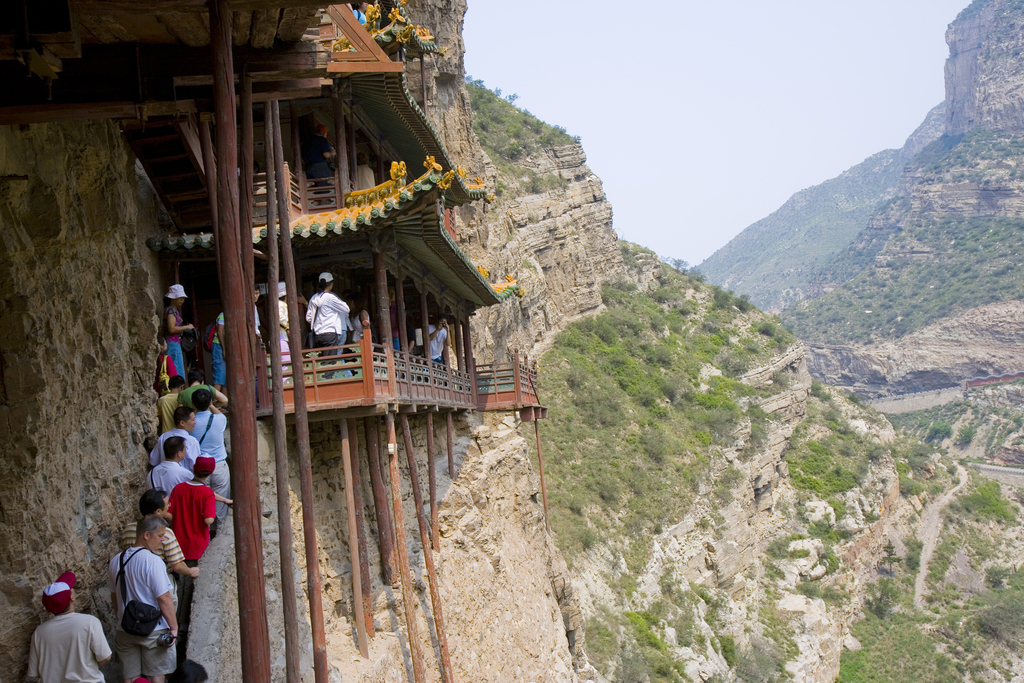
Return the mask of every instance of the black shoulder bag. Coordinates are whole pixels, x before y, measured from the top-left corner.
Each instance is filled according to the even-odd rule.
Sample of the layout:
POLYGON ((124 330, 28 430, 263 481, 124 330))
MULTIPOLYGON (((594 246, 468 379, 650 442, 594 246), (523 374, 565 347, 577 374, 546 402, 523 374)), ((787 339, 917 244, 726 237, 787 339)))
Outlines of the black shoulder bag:
POLYGON ((118 578, 119 585, 125 602, 121 624, 123 630, 130 635, 147 636, 151 634, 162 617, 162 613, 159 608, 133 599, 129 601, 126 583, 126 566, 143 549, 139 549, 125 560, 127 549, 121 554, 118 578))

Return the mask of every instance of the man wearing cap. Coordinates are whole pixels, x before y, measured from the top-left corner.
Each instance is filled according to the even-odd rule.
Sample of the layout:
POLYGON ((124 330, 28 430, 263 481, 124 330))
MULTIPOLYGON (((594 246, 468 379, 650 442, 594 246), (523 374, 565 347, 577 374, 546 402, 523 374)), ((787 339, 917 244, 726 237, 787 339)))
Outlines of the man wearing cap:
POLYGON ((137 525, 136 545, 115 555, 108 565, 108 586, 116 612, 114 647, 122 664, 122 678, 128 683, 143 675, 153 683, 165 683, 165 676, 174 672, 177 662, 175 643, 178 633, 178 628, 172 596, 173 585, 168 576, 165 563, 156 553, 161 547, 168 523, 164 518, 154 514, 144 517, 137 525), (158 608, 161 614, 152 632, 144 636, 127 633, 122 626, 125 605, 132 600, 158 608), (123 590, 120 580, 123 571, 123 590))
POLYGON ((314 136, 307 139, 302 149, 302 156, 305 167, 305 174, 308 179, 328 178, 333 176, 327 162, 334 154, 334 149, 327 140, 327 127, 322 125, 317 125, 314 129, 314 136))
POLYGON ((164 445, 169 438, 180 437, 185 440, 186 457, 180 463, 182 467, 191 472, 195 461, 201 453, 201 447, 197 439, 190 435, 190 431, 195 428, 196 422, 194 409, 184 406, 179 406, 173 413, 175 428, 161 434, 156 444, 149 454, 149 464, 153 467, 157 467, 165 460, 164 445))
MULTIPOLYGON (((194 466, 194 477, 191 481, 178 484, 172 492, 170 499, 170 511, 173 517, 172 529, 179 541, 187 566, 195 568, 210 542, 210 527, 216 519, 215 494, 206 484, 207 478, 215 471, 216 463, 213 458, 204 455, 198 458, 194 466)), ((194 583, 191 577, 183 576, 178 588, 178 612, 180 619, 182 642, 181 647, 186 648, 190 621, 191 605, 194 583)))
MULTIPOLYGON (((339 346, 345 344, 349 325, 349 306, 341 299, 333 293, 334 279, 330 272, 322 272, 318 279, 318 288, 319 292, 310 299, 306 315, 306 319, 315 337, 316 348, 339 346)), ((336 355, 340 352, 336 349, 329 351, 325 351, 323 355, 336 355)))
POLYGON ((76 578, 72 572, 66 572, 43 590, 42 604, 53 616, 36 628, 31 641, 27 677, 31 679, 39 679, 44 683, 61 683, 65 681, 75 681, 79 683, 102 683, 105 679, 99 669, 111 658, 111 650, 104 635, 102 625, 96 617, 75 612, 76 595, 74 589, 76 578))

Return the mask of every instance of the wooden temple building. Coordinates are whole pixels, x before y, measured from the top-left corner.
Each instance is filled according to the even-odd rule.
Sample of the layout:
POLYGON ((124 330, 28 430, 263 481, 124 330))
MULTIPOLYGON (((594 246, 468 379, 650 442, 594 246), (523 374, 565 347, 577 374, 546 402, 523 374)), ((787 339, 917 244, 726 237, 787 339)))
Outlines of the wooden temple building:
MULTIPOLYGON (((0 125, 88 119, 115 119, 174 224, 168 236, 147 242, 189 294, 186 316, 200 331, 223 310, 229 395, 235 535, 244 680, 250 683, 270 681, 256 446, 256 420, 274 421, 289 683, 299 681, 286 430, 296 430, 306 554, 315 559, 318 544, 313 516, 309 421, 338 421, 347 485, 350 539, 364 532, 355 526, 350 435, 359 420, 382 424, 388 443, 366 445, 382 459, 369 472, 390 468, 390 498, 378 503, 382 545, 397 554, 398 577, 407 605, 416 603, 406 548, 396 444, 401 425, 416 500, 444 681, 453 681, 431 550, 438 549, 433 436, 433 416, 447 420, 448 471, 454 479, 452 417, 455 411, 516 410, 525 422, 547 417, 537 395, 536 367, 515 354, 505 363, 476 365, 469 316, 516 294, 518 286, 507 278, 496 284, 460 249, 455 224, 457 206, 488 199, 487 188, 452 160, 427 116, 426 88, 416 95, 406 86, 406 69, 418 69, 425 84, 424 54, 441 50, 427 28, 411 24, 395 0, 372 5, 364 27, 346 5, 328 6, 299 0, 19 0, 0 25, 0 47, 16 59, 0 60, 0 125), (366 310, 369 320, 360 341, 329 349, 302 349, 306 327, 300 301, 315 293, 317 274, 329 270, 353 311, 366 310), (337 153, 331 178, 306 178, 301 147, 320 125, 337 153), (408 422, 414 414, 427 416, 430 516, 425 517, 408 422), (441 314, 448 317, 451 340, 441 364, 415 352, 416 341, 441 314), (283 359, 278 336, 277 281, 285 281, 291 355, 283 359), (254 288, 265 292, 259 313, 265 334, 257 339, 252 301, 254 288)), ((316 683, 328 680, 318 562, 306 561, 316 683)), ((358 556, 362 538, 352 551, 354 604, 368 605, 365 557, 358 556)), ((407 614, 414 678, 423 682, 425 662, 407 614)), ((366 613, 356 610, 358 646, 366 654, 366 613)))

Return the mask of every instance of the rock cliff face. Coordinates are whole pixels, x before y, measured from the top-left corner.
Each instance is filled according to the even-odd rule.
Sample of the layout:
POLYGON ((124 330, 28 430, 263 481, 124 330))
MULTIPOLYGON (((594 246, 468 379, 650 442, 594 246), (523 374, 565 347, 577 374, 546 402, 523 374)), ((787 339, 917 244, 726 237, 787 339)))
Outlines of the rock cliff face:
POLYGON ((1020 75, 1024 60, 1021 49, 1024 39, 1020 29, 1021 7, 1010 0, 980 0, 972 3, 949 27, 945 37, 950 48, 950 56, 946 64, 946 134, 959 135, 975 129, 1009 132, 1024 132, 1024 100, 1020 92, 1020 75))
POLYGON ((94 122, 0 127, 0 436, 5 448, 0 463, 0 623, 0 671, 6 681, 20 679, 26 664, 30 634, 45 614, 39 601, 42 588, 68 569, 78 574, 78 607, 112 623, 105 573, 106 563, 116 551, 121 525, 134 515, 144 474, 142 441, 150 429, 159 303, 154 297, 157 266, 144 241, 158 230, 156 203, 144 177, 137 178, 134 158, 113 123, 94 122))
POLYGON ((958 385, 966 378, 998 374, 1022 364, 1020 350, 1024 344, 1024 302, 1017 301, 980 307, 964 314, 929 326, 898 340, 868 346, 812 345, 808 357, 808 365, 813 375, 834 386, 842 386, 871 397, 928 391, 958 385))
MULTIPOLYGON (((537 356, 568 321, 601 308, 600 286, 626 275, 612 225, 612 208, 604 194, 601 181, 588 169, 584 149, 577 143, 549 148, 517 163, 516 173, 499 173, 473 132, 471 102, 465 86, 461 30, 466 5, 463 1, 414 0, 406 7, 412 21, 431 27, 441 44, 450 48, 444 57, 428 57, 428 115, 440 132, 453 156, 470 169, 470 175, 482 175, 492 188, 503 187, 502 194, 494 204, 459 208, 457 226, 461 245, 476 262, 490 269, 492 282, 511 274, 525 287, 525 297, 512 299, 475 316, 473 327, 477 359, 502 359, 509 348, 516 347, 537 356), (531 193, 527 175, 558 179, 557 189, 531 193)), ((418 92, 418 73, 411 76, 412 92, 418 92)))

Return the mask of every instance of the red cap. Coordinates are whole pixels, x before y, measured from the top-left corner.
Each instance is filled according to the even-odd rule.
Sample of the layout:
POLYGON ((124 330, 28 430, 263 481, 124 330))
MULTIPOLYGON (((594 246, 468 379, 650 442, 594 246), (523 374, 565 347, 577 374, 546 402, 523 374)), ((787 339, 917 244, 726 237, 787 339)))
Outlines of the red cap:
POLYGON ((216 462, 214 458, 207 456, 199 456, 196 460, 193 466, 193 473, 200 475, 208 475, 214 472, 216 466, 216 462))
POLYGON ((71 591, 74 587, 76 582, 76 576, 71 572, 66 572, 61 574, 57 581, 51 584, 44 589, 42 597, 43 606, 50 612, 54 614, 61 614, 67 609, 71 599, 71 591))
POLYGON ((149 679, 142 677, 137 677, 139 678, 134 679, 133 683, 150 683, 149 679))
POLYGON ((328 131, 327 127, 321 124, 317 124, 314 129, 316 133, 325 133, 328 131))

